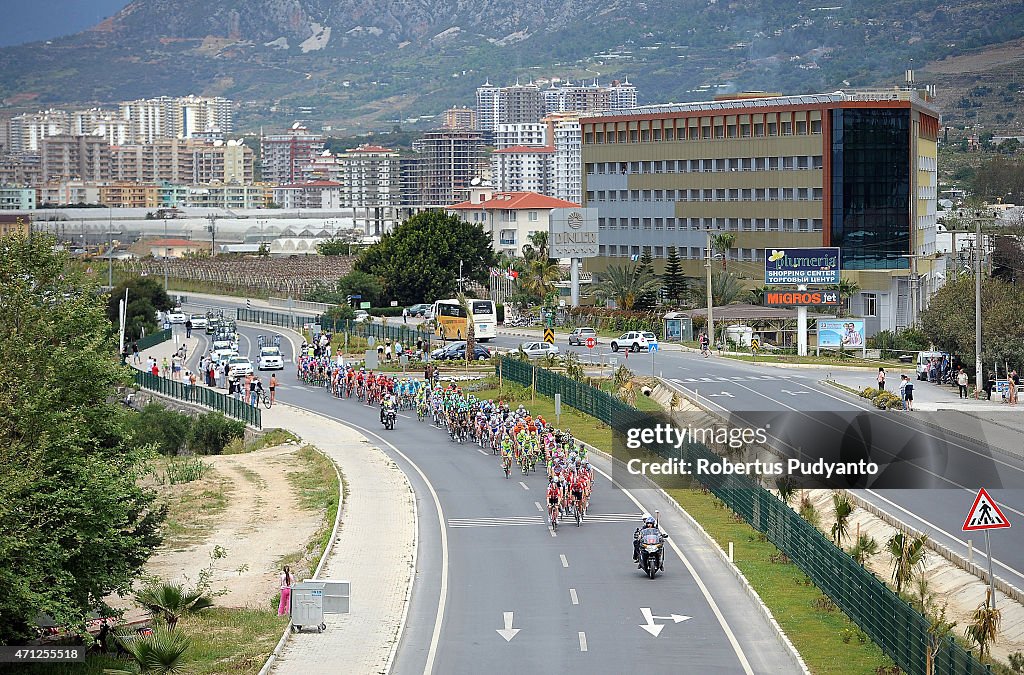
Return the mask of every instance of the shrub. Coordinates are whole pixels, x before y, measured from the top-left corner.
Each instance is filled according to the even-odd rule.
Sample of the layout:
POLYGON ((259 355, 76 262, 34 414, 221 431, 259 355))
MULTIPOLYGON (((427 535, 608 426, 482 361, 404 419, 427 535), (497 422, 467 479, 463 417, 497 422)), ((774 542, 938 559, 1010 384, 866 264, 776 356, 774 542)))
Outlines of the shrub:
POLYGON ((197 454, 221 454, 226 446, 234 439, 244 436, 245 425, 242 421, 230 419, 217 412, 211 412, 197 416, 194 421, 189 446, 191 450, 197 454))
POLYGON ((901 409, 903 405, 902 399, 897 395, 887 391, 882 391, 878 393, 871 399, 873 404, 878 408, 882 410, 891 409, 901 409))
POLYGON ((169 409, 158 403, 149 403, 136 415, 132 418, 131 427, 132 437, 137 445, 152 445, 160 453, 166 455, 176 455, 183 451, 188 444, 191 432, 192 421, 188 415, 169 409))

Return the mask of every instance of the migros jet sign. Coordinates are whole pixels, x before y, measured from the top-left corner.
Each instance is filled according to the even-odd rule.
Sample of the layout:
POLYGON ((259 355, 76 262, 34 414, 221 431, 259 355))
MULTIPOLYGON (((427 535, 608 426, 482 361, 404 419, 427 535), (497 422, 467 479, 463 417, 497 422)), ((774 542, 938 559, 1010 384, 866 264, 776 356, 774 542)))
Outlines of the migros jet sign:
POLYGON ((833 305, 839 305, 839 295, 837 291, 765 291, 763 305, 768 306, 800 306, 833 305))

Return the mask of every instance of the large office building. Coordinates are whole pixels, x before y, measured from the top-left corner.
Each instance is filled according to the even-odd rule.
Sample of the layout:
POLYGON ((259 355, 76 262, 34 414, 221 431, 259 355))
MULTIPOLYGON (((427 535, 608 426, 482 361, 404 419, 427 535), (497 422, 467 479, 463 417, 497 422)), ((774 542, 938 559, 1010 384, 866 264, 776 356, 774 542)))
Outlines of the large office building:
POLYGON ((711 233, 733 232, 736 242, 727 254, 729 269, 751 286, 763 284, 764 250, 774 247, 841 246, 843 276, 859 284, 860 292, 850 301, 853 314, 865 317, 868 334, 909 325, 943 279, 935 255, 936 211, 936 164, 939 115, 925 94, 907 89, 796 96, 780 96, 643 107, 626 112, 614 111, 581 118, 584 204, 599 209, 600 256, 588 262, 591 269, 600 269, 646 251, 663 261, 669 246, 677 247, 689 276, 701 276, 711 233))

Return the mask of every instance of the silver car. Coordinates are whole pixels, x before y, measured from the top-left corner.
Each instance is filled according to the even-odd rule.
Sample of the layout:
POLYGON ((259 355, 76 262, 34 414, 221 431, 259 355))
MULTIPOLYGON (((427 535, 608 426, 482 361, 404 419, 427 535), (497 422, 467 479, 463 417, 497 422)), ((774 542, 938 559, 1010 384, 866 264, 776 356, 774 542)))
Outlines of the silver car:
POLYGON ((588 338, 593 338, 597 341, 597 334, 595 329, 590 327, 580 327, 575 329, 568 335, 568 343, 570 346, 575 345, 584 346, 588 338))
POLYGON ((542 357, 550 355, 559 355, 559 349, 556 345, 542 341, 532 342, 521 343, 520 348, 530 357, 542 357))

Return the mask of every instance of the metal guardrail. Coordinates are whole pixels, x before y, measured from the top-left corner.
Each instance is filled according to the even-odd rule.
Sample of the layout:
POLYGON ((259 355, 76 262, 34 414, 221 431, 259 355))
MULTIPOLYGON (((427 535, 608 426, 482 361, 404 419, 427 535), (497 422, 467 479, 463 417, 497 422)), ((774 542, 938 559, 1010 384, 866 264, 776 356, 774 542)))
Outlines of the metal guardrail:
POLYGON ((312 317, 304 316, 299 316, 265 310, 261 310, 238 308, 236 311, 236 320, 243 322, 267 324, 301 331, 302 327, 307 323, 315 322, 312 317))
POLYGON ((172 335, 171 329, 165 329, 140 338, 137 342, 137 344, 140 351, 144 350, 171 339, 172 335))
MULTIPOLYGON (((700 481, 718 498, 770 541, 791 560, 905 672, 911 675, 926 675, 930 621, 872 573, 857 563, 844 551, 772 493, 747 476, 706 476, 700 481)), ((504 357, 500 365, 503 377, 527 386, 535 385, 538 392, 546 395, 561 394, 563 402, 616 428, 624 428, 642 414, 606 393, 535 365, 504 357)), ((990 675, 991 670, 950 637, 935 659, 933 675, 990 675)), ((703 444, 687 443, 673 457, 696 465, 697 460, 719 461, 720 457, 703 444)))
POLYGON ((334 305, 323 303, 290 299, 275 297, 268 297, 268 303, 273 307, 306 311, 325 312, 334 305))
POLYGON ((410 328, 406 325, 396 325, 379 322, 356 322, 352 320, 334 320, 321 316, 315 318, 299 316, 264 310, 243 309, 239 308, 236 314, 237 321, 272 325, 300 331, 307 323, 316 323, 324 330, 328 330, 338 334, 343 333, 363 337, 372 337, 376 339, 398 341, 405 345, 415 345, 418 339, 422 339, 428 346, 435 338, 432 330, 421 327, 410 328))
POLYGON ((141 371, 135 371, 135 382, 140 387, 174 399, 210 408, 227 416, 240 420, 257 428, 262 428, 261 419, 261 410, 244 402, 200 385, 188 385, 141 371))

